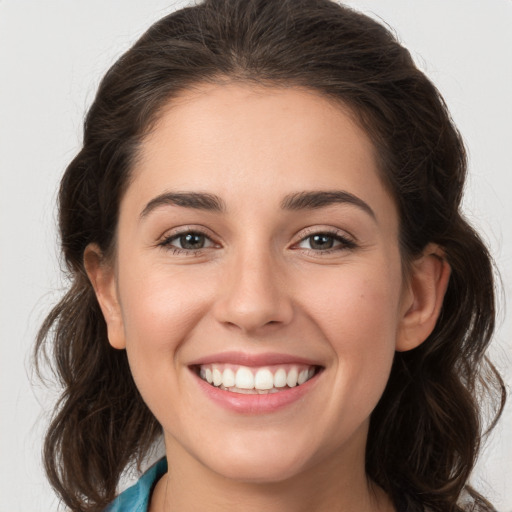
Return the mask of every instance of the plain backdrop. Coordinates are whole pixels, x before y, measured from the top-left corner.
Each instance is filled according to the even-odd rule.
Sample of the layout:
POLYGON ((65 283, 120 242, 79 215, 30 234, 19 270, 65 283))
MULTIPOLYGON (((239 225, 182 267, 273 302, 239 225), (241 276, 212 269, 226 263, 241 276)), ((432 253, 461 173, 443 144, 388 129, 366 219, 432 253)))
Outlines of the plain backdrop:
MULTIPOLYGON (((38 326, 63 291, 66 282, 61 275, 55 224, 55 200, 59 177, 80 146, 82 121, 102 75, 113 62, 157 18, 186 3, 163 0, 0 0, 0 512, 33 512, 58 510, 58 503, 44 478, 40 456, 42 434, 56 394, 34 379, 30 355, 38 326)), ((417 62, 440 89, 468 145, 471 169, 464 206, 467 215, 491 247, 504 282, 500 294, 500 321, 492 354, 510 387, 512 380, 511 315, 506 313, 505 302, 512 303, 512 127, 512 0, 352 0, 347 3, 390 24, 417 62)), ((498 428, 487 442, 473 478, 473 483, 489 497, 501 512, 512 512, 512 399, 498 428)))

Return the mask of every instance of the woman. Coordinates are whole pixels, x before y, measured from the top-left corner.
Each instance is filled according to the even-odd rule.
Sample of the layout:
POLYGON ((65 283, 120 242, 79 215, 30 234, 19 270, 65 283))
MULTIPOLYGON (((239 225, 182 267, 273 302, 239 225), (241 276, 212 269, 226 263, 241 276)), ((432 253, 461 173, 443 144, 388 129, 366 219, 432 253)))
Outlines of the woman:
POLYGON ((167 457, 110 506, 109 510, 398 510, 492 510, 492 506, 466 484, 478 452, 481 429, 479 403, 482 387, 503 406, 502 382, 484 357, 494 326, 494 293, 491 260, 484 245, 459 212, 466 165, 464 147, 438 93, 387 29, 362 15, 328 1, 256 1, 212 0, 161 19, 107 73, 86 119, 83 148, 66 170, 60 189, 60 226, 65 257, 74 280, 69 292, 49 316, 39 335, 38 350, 51 333, 56 364, 66 388, 46 440, 45 455, 50 481, 72 510, 101 510, 114 498, 120 475, 132 461, 140 461, 163 433, 167 457))

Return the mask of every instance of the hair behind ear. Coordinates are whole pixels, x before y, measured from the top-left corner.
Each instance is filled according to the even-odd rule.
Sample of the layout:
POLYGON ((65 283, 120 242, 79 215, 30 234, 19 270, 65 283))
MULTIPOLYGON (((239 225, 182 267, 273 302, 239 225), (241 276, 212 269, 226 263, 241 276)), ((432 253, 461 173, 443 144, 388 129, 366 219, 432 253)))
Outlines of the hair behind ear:
POLYGON ((466 509, 456 503, 465 486, 473 498, 474 510, 490 512, 495 509, 474 490, 466 486, 477 456, 485 424, 480 405, 482 400, 489 400, 496 414, 490 421, 489 431, 500 416, 505 400, 505 389, 501 377, 484 355, 493 334, 495 316, 493 266, 489 253, 475 231, 460 217, 445 238, 437 242, 442 246, 451 269, 450 279, 436 325, 425 341, 412 350, 396 353, 389 381, 381 400, 372 414, 367 449, 367 469, 372 478, 395 498, 396 502, 409 506, 411 510, 422 510, 426 507, 434 512, 445 512, 450 502, 454 512, 461 512, 466 509))
POLYGON ((160 432, 160 427, 141 398, 131 375, 125 351, 116 350, 110 346, 102 313, 91 285, 84 273, 77 275, 69 291, 50 313, 39 332, 35 352, 36 360, 45 354, 45 360, 53 360, 53 372, 59 376, 65 391, 58 403, 46 436, 44 446, 45 467, 50 483, 71 510, 84 510, 84 496, 98 507, 86 509, 101 511, 114 498, 120 474, 133 459, 145 455, 160 432), (45 342, 51 334, 54 343, 49 346, 45 342), (87 437, 81 436, 79 432, 87 432, 87 437))

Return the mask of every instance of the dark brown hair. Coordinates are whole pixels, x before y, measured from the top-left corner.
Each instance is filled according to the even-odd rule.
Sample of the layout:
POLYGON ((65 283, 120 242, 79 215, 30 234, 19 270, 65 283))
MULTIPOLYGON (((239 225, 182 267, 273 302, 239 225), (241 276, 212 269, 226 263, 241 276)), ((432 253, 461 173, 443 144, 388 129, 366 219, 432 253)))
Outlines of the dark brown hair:
POLYGON ((107 71, 85 120, 83 146, 64 173, 59 194, 60 229, 63 253, 71 281, 69 291, 46 319, 37 339, 36 358, 49 358, 64 390, 45 441, 44 458, 51 485, 73 511, 99 511, 114 497, 121 472, 142 459, 160 434, 160 427, 139 394, 131 376, 125 352, 113 349, 108 342, 105 323, 83 265, 84 248, 94 241, 106 255, 113 253, 120 200, 129 183, 131 171, 143 136, 151 129, 163 105, 194 84, 239 81, 275 86, 296 86, 314 90, 349 107, 376 147, 382 174, 398 205, 400 216, 400 241, 404 262, 410 261, 432 241, 443 247, 452 272, 440 317, 432 335, 417 349, 396 355, 388 385, 372 416, 367 446, 366 474, 390 495, 398 509, 443 511, 492 510, 491 506, 466 484, 478 453, 483 427, 482 400, 490 401, 498 417, 505 397, 502 380, 484 356, 494 328, 495 313, 493 267, 483 242, 461 215, 460 205, 466 170, 466 156, 463 143, 436 88, 414 64, 410 55, 385 27, 361 14, 328 0, 207 0, 201 4, 175 12, 158 21, 107 71), (465 490, 470 505, 459 504, 465 490))

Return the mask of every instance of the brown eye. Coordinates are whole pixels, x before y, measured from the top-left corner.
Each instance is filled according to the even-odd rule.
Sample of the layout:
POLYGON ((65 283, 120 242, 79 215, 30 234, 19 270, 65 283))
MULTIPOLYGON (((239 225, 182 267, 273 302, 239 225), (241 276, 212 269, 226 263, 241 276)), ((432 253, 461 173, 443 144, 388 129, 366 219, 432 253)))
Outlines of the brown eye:
POLYGON ((332 250, 338 250, 351 249, 356 247, 356 245, 353 241, 338 234, 322 233, 315 233, 302 239, 298 245, 299 248, 320 252, 332 250))
POLYGON ((180 243, 180 248, 189 250, 200 249, 204 247, 206 238, 205 235, 198 233, 187 233, 178 237, 179 245, 180 243))
POLYGON ((309 237, 309 242, 311 249, 318 250, 323 250, 332 248, 334 245, 334 239, 332 236, 324 234, 317 234, 309 237))
POLYGON ((177 251, 188 251, 192 252, 211 247, 215 245, 213 241, 209 237, 204 234, 199 232, 187 231, 170 236, 164 239, 159 245, 165 248, 171 248, 177 251))

